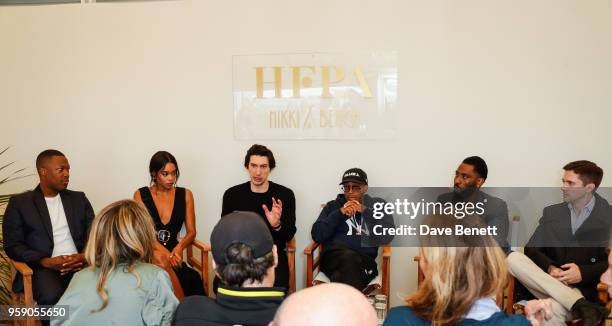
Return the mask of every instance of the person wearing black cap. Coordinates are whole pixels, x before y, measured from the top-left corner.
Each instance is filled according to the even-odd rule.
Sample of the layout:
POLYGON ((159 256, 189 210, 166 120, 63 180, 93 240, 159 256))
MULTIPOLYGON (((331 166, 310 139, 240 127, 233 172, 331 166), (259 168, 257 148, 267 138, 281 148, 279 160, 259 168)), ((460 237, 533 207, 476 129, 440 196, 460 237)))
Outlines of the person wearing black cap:
POLYGON ((323 244, 323 250, 321 254, 320 269, 332 282, 338 282, 350 285, 361 291, 378 275, 376 260, 379 245, 388 243, 392 240, 392 236, 374 236, 372 231, 375 225, 380 225, 384 228, 394 228, 393 215, 385 215, 379 219, 374 219, 372 207, 376 202, 385 202, 379 198, 373 198, 366 194, 368 187, 368 180, 367 175, 362 169, 353 168, 344 172, 341 183, 343 194, 338 194, 337 198, 327 203, 312 227, 311 234, 314 241, 323 244))
POLYGON ((273 287, 275 276, 274 270, 278 260, 277 250, 267 226, 258 214, 251 212, 236 211, 223 217, 214 228, 211 235, 211 247, 213 258, 213 268, 216 274, 224 283, 219 286, 216 300, 203 296, 191 296, 184 299, 177 309, 173 325, 179 326, 202 325, 267 325, 274 317, 275 312, 284 299, 284 289, 280 287, 273 287))

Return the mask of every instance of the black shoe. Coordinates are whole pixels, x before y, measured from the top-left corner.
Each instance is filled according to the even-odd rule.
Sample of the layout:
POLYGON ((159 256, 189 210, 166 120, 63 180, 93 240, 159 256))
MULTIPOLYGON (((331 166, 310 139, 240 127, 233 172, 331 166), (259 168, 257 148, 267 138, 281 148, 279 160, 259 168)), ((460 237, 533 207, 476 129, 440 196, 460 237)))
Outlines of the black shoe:
POLYGON ((581 318, 584 326, 598 326, 604 318, 605 319, 609 314, 611 310, 588 301, 584 298, 580 298, 572 307, 571 310, 572 316, 581 318))

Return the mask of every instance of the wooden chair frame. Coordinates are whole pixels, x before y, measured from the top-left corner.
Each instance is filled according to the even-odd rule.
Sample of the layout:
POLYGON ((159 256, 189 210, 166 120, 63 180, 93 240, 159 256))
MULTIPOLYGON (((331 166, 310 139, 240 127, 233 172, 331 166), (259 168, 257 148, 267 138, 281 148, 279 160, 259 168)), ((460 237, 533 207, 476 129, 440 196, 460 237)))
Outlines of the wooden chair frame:
MULTIPOLYGON (((194 240, 193 245, 186 247, 186 261, 201 274, 204 289, 210 297, 209 268, 209 254, 211 250, 210 244, 204 244, 198 240, 194 240), (199 255, 196 256, 196 251, 199 251, 199 255)), ((292 293, 296 291, 295 284, 295 259, 296 241, 294 237, 292 240, 287 243, 287 252, 289 269, 290 281, 288 293, 292 293)))
MULTIPOLYGON (((315 272, 320 271, 320 256, 323 246, 316 242, 312 241, 303 251, 306 256, 306 287, 310 287, 314 285, 313 283, 315 275, 315 272)), ((381 247, 382 249, 381 280, 382 285, 370 289, 366 288, 364 294, 368 294, 374 290, 380 290, 381 294, 385 294, 389 298, 390 288, 390 268, 391 248, 388 244, 381 247)))
MULTIPOLYGON (((16 261, 9 259, 11 266, 11 273, 14 279, 15 274, 19 273, 23 276, 24 293, 15 293, 11 291, 11 297, 13 305, 20 305, 33 306, 35 305, 33 297, 32 281, 33 271, 26 263, 22 262, 16 261)), ((31 326, 40 325, 40 321, 36 320, 15 320, 11 323, 14 325, 31 326)))

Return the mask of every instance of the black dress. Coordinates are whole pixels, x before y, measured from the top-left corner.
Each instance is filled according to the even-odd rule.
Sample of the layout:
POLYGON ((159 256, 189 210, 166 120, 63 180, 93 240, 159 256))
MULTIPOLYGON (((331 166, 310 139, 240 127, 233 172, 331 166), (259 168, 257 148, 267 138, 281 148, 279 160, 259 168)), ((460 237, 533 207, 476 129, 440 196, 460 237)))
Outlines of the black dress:
MULTIPOLYGON (((167 224, 162 223, 161 218, 158 211, 149 188, 143 187, 139 189, 141 198, 154 221, 157 234, 157 241, 161 244, 171 253, 178 243, 178 235, 185 221, 186 211, 186 195, 185 188, 179 187, 175 187, 174 203, 170 219, 167 224)), ((175 268, 175 272, 183 290, 185 296, 196 295, 205 295, 202 282, 198 272, 189 267, 184 261, 180 268, 175 268)))

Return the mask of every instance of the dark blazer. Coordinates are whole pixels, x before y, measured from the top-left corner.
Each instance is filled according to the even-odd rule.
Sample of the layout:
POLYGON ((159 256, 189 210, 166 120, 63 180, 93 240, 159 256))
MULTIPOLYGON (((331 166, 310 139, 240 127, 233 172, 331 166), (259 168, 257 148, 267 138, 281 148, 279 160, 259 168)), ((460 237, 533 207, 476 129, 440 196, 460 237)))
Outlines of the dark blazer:
MULTIPOLYGON (((11 259, 27 263, 34 268, 39 267, 40 259, 51 256, 54 249, 52 225, 45 199, 39 185, 34 190, 23 193, 11 197, 6 208, 2 229, 3 234, 4 250, 11 259)), ((70 232, 77 250, 82 253, 86 243, 89 227, 94 217, 94 212, 92 206, 83 192, 64 190, 60 194, 70 232)), ((14 282, 14 288, 16 282, 20 282, 22 278, 18 277, 14 282)))
POLYGON ((557 204, 544 208, 539 224, 525 248, 525 254, 531 259, 543 270, 547 272, 550 265, 559 266, 569 263, 575 263, 581 270, 582 282, 572 285, 580 290, 587 299, 594 300, 597 294, 596 287, 602 273, 608 268, 606 249, 609 243, 609 233, 612 220, 612 211, 608 201, 595 193, 595 205, 590 215, 573 235, 571 229, 571 214, 567 203, 557 204))
MULTIPOLYGON (((476 203, 480 202, 484 203, 484 213, 479 216, 480 222, 488 226, 497 226, 497 235, 493 236, 503 250, 507 255, 510 251, 510 246, 508 241, 509 225, 508 209, 505 201, 499 198, 489 195, 482 191, 478 191, 477 198, 473 201, 476 203)), ((453 192, 451 192, 440 195, 436 201, 443 203, 451 202, 452 203, 462 202, 464 200, 453 192)))

